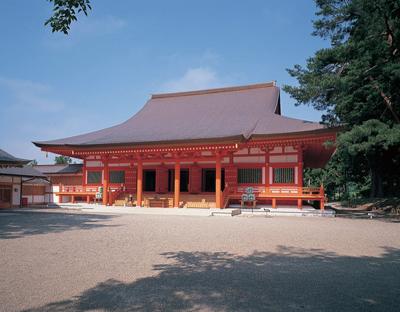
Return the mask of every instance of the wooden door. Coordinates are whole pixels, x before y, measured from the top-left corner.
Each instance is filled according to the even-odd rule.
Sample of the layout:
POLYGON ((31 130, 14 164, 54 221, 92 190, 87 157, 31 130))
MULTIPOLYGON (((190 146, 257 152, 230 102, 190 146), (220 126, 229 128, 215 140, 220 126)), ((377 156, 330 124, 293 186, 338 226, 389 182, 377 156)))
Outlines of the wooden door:
POLYGON ((12 186, 10 185, 0 185, 0 208, 11 208, 12 204, 12 186))

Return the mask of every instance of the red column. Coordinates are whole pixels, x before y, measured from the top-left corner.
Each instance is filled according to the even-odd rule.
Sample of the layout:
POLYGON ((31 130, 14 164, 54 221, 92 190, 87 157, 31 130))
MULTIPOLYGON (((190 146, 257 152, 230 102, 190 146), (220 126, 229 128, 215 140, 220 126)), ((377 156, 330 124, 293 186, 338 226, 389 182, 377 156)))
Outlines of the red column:
POLYGON ((270 185, 269 165, 269 147, 266 147, 265 160, 265 185, 266 191, 268 194, 268 189, 270 185))
POLYGON ((137 202, 136 206, 141 207, 142 205, 142 198, 143 180, 143 165, 141 160, 140 159, 137 163, 137 202))
POLYGON ((303 151, 301 146, 298 146, 298 187, 303 187, 303 151))
POLYGON ((297 201, 297 205, 298 209, 302 209, 302 199, 298 198, 297 201))
POLYGON ((215 175, 216 179, 215 184, 216 208, 222 208, 221 199, 221 158, 219 154, 217 154, 216 157, 216 170, 215 175))
POLYGON ((87 177, 86 162, 86 158, 83 159, 82 176, 82 181, 83 189, 85 192, 85 187, 87 183, 87 177))
POLYGON ((102 201, 103 205, 108 205, 108 197, 109 179, 109 173, 108 160, 107 158, 103 158, 103 180, 103 196, 102 201))
POLYGON ((178 207, 179 209, 180 193, 180 161, 178 160, 176 160, 175 165, 174 190, 174 207, 178 207))

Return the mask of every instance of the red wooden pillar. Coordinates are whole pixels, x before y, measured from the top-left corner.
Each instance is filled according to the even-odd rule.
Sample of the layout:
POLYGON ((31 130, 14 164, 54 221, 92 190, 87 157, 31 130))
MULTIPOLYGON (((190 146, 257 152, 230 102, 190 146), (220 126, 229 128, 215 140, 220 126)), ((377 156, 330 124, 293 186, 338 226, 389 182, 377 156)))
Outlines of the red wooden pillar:
MULTIPOLYGON (((299 190, 298 192, 301 196, 303 193, 303 188, 302 190, 303 184, 303 150, 301 145, 299 145, 298 147, 297 145, 298 153, 298 179, 297 183, 298 189, 299 190)), ((298 208, 301 209, 302 209, 302 200, 300 199, 298 199, 298 208)))
POLYGON ((302 209, 302 200, 303 199, 299 198, 297 200, 297 205, 298 209, 302 209))
POLYGON ((140 207, 142 206, 142 202, 143 178, 143 164, 141 160, 138 160, 137 165, 137 202, 136 206, 140 207))
POLYGON ((216 178, 215 185, 216 207, 217 208, 222 208, 221 199, 221 157, 217 152, 216 157, 216 166, 215 176, 216 178))
POLYGON ((108 197, 109 179, 109 173, 108 158, 103 158, 103 179, 102 183, 103 187, 103 196, 102 201, 103 205, 108 205, 108 197))
POLYGON ((267 145, 265 155, 265 187, 266 193, 268 193, 270 184, 270 178, 269 171, 270 169, 269 164, 269 148, 267 145))
POLYGON ((303 187, 303 151, 302 146, 298 146, 297 149, 298 147, 298 187, 303 187))
POLYGON ((324 188, 322 184, 320 187, 320 197, 321 195, 320 204, 320 209, 323 213, 324 211, 325 197, 324 188))
POLYGON ((174 183, 174 207, 175 207, 179 208, 180 194, 180 161, 178 160, 176 160, 175 164, 174 183))
POLYGON ((87 175, 86 162, 86 158, 83 159, 82 176, 82 182, 84 192, 86 190, 87 180, 87 175))

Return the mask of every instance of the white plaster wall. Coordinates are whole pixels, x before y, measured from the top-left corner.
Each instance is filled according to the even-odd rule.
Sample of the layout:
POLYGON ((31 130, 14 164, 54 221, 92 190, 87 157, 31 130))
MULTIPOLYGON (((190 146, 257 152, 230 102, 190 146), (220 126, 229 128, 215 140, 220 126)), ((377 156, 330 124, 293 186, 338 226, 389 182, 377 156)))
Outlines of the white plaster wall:
POLYGON ((21 189, 20 184, 13 184, 12 191, 12 205, 15 206, 19 206, 20 204, 20 197, 21 189), (15 191, 16 190, 18 191, 15 191))
POLYGON ((264 152, 259 148, 250 148, 250 154, 259 154, 264 152))
POLYGON ((52 202, 57 203, 59 202, 59 196, 58 196, 54 193, 59 192, 59 188, 60 189, 59 185, 52 185, 52 193, 53 191, 52 198, 52 202))
POLYGON ((234 163, 265 163, 265 157, 263 156, 249 156, 247 157, 235 157, 234 159, 234 163))
POLYGON ((274 149, 269 152, 271 153, 281 153, 283 152, 283 148, 280 146, 276 146, 278 147, 274 147, 274 149))
POLYGON ((297 152, 297 148, 296 150, 293 146, 286 146, 285 149, 285 153, 296 152, 297 152))
POLYGON ((234 155, 246 155, 248 154, 248 150, 249 149, 246 148, 242 149, 234 153, 234 155))
POLYGON ((264 179, 266 178, 265 171, 265 167, 263 167, 262 170, 262 184, 265 184, 266 180, 264 179))
POLYGON ((28 204, 40 204, 45 202, 45 196, 43 195, 25 195, 27 196, 23 196, 23 198, 27 198, 28 202, 28 204))
POLYGON ((86 167, 102 167, 103 165, 104 164, 100 161, 86 161, 86 167))
POLYGON ((112 163, 108 165, 110 166, 108 167, 117 167, 122 166, 120 167, 125 167, 131 165, 128 163, 112 163))
POLYGON ((297 155, 270 155, 270 163, 286 163, 297 162, 298 158, 297 155))
POLYGON ((272 176, 273 172, 273 168, 271 167, 269 167, 269 184, 271 185, 273 181, 273 177, 272 176))

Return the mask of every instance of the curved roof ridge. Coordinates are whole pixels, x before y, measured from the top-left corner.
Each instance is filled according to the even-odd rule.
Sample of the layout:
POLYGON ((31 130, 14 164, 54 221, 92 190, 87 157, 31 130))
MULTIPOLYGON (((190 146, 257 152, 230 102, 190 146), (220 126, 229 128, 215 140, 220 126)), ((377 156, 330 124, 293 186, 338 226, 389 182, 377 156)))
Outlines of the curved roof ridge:
POLYGON ((219 88, 214 88, 199 90, 179 92, 162 93, 156 94, 152 94, 151 99, 155 99, 173 97, 188 96, 195 95, 199 95, 215 93, 226 92, 240 91, 254 89, 271 87, 275 87, 276 85, 276 81, 272 81, 270 82, 260 83, 240 86, 236 86, 219 88))

